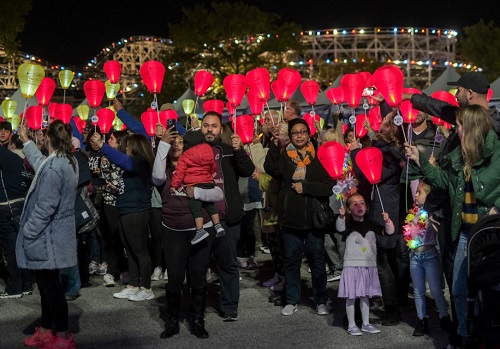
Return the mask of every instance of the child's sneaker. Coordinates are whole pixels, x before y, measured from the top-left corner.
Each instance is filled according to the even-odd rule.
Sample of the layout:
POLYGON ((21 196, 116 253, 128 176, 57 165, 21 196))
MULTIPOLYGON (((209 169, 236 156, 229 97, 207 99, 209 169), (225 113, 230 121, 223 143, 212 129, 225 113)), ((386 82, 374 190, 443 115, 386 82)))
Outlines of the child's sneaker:
POLYGON ((36 327, 35 332, 32 336, 25 338, 23 342, 25 346, 33 347, 37 348, 49 343, 52 343, 54 339, 54 336, 51 330, 48 331, 43 333, 41 332, 40 327, 36 327))
POLYGON ((220 238, 225 235, 225 231, 223 227, 222 227, 220 223, 214 225, 214 229, 216 230, 216 238, 220 238))
POLYGON ((205 230, 203 228, 201 229, 196 231, 196 232, 195 236, 191 242, 192 246, 193 245, 201 241, 209 236, 209 233, 205 230))
POLYGON ((73 339, 73 335, 70 334, 68 338, 64 338, 59 336, 54 336, 54 338, 52 342, 44 344, 44 345, 39 348, 44 349, 76 349, 76 344, 75 344, 73 339))

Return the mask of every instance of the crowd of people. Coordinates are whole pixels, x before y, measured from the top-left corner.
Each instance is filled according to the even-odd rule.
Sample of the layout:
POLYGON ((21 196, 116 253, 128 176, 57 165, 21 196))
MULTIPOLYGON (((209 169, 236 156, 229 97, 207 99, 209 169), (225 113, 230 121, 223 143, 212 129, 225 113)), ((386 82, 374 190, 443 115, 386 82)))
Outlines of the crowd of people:
MULTIPOLYGON (((224 322, 238 321, 240 268, 257 268, 255 249, 271 254, 275 274, 261 284, 273 290, 269 300, 281 308, 281 315, 291 316, 298 311, 301 297, 301 267, 305 257, 309 267, 317 315, 329 315, 327 283, 338 281, 338 298, 346 298, 346 325, 348 335, 376 334, 381 330, 368 321, 372 298, 381 297, 384 307, 383 326, 397 325, 401 320, 401 306, 410 305, 408 294, 413 288, 418 323, 412 335, 421 336, 430 333, 425 295, 427 281, 438 310, 442 330, 450 334, 450 347, 460 347, 468 335, 466 326, 467 268, 466 248, 469 230, 481 216, 500 211, 500 144, 498 140, 500 115, 487 107, 486 96, 489 84, 481 73, 466 73, 455 83, 458 108, 421 94, 403 94, 420 112, 411 127, 397 127, 393 121, 397 113, 378 94, 382 122, 377 132, 366 121, 367 135, 359 140, 352 129, 342 130, 348 119, 342 112, 335 113, 334 127, 311 126, 302 118, 299 102, 288 100, 283 111, 269 110, 263 113, 264 124, 256 123, 255 135, 250 144, 245 144, 218 112, 207 111, 200 120, 192 117, 189 131, 179 123, 168 129, 158 122, 155 139, 149 139, 142 124, 129 115, 118 100, 113 101, 118 116, 129 130, 102 134, 97 126, 87 127, 81 135, 76 128, 54 120, 44 130, 31 131, 23 124, 15 131, 9 122, 0 122, 0 244, 10 272, 0 299, 15 299, 33 294, 33 279, 41 296, 41 321, 34 334, 24 340, 25 346, 47 348, 77 348, 68 327, 68 302, 79 298, 79 289, 89 285, 89 274, 102 275, 103 287, 123 286, 111 297, 137 302, 155 299, 151 281, 165 280, 167 318, 161 338, 170 338, 180 332, 179 315, 187 279, 191 330, 197 338, 209 338, 204 319, 207 295, 207 274, 211 260, 217 271, 220 290, 218 310, 224 322), (319 146, 328 141, 340 142, 346 150, 343 177, 334 181, 317 155, 319 146), (361 149, 368 146, 379 148, 383 155, 382 176, 376 192, 355 161, 361 149), (315 207, 317 202, 332 209, 336 220, 322 226, 317 225, 315 207), (436 116, 455 126, 450 131, 432 124, 430 116, 436 116), (444 296, 443 277, 451 294, 449 308, 444 296)), ((167 102, 160 110, 174 108, 167 102)))

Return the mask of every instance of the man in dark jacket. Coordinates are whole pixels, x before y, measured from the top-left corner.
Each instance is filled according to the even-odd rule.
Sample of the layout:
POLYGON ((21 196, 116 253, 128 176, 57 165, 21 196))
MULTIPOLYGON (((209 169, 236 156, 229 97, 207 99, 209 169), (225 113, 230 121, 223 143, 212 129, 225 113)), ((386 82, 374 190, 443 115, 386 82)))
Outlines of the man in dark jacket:
POLYGON ((215 207, 219 214, 221 223, 226 232, 223 237, 214 240, 212 250, 218 269, 220 281, 220 310, 224 321, 236 321, 238 313, 239 293, 239 270, 237 260, 237 243, 240 233, 240 221, 243 215, 243 203, 239 194, 238 177, 250 177, 256 168, 244 149, 240 137, 235 134, 231 136, 232 147, 221 141, 222 129, 222 115, 211 111, 204 115, 201 128, 207 143, 211 145, 214 153, 217 171, 214 179, 216 184, 223 190, 225 199, 215 203, 215 207))

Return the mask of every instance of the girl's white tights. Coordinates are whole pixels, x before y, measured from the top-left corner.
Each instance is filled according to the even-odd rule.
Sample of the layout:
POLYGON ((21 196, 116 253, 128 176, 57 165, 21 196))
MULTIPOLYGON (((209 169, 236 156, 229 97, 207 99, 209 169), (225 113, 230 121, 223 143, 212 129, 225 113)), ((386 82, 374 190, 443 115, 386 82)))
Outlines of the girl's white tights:
MULTIPOLYGON (((355 303, 356 299, 346 299, 346 312, 348 320, 348 328, 356 326, 355 319, 355 303)), ((369 324, 369 297, 360 297, 360 307, 363 325, 369 324)))

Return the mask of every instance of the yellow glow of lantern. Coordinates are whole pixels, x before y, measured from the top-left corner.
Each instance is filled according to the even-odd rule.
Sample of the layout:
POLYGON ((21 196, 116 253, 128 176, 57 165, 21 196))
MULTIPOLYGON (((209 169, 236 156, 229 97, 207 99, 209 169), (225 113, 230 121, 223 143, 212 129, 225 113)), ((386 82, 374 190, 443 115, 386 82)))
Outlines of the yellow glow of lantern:
POLYGON ((105 87, 106 95, 108 100, 114 100, 116 96, 120 90, 120 83, 112 84, 108 79, 105 83, 105 87))
POLYGON ((64 89, 65 90, 69 88, 72 81, 74 77, 74 72, 70 70, 61 70, 58 75, 59 79, 62 89, 64 89))
POLYGON ((21 120, 19 115, 15 114, 13 114, 9 121, 11 123, 12 127, 13 130, 17 129, 19 125, 21 120))
POLYGON ((32 98, 40 84, 45 75, 45 71, 42 66, 34 63, 22 63, 18 68, 18 78, 22 96, 25 98, 32 98))
POLYGON ((195 101, 191 99, 186 99, 182 101, 182 105, 184 112, 186 115, 190 115, 193 111, 195 106, 195 101))
POLYGON ((85 105, 79 105, 77 108, 77 112, 79 117, 84 121, 87 121, 89 113, 89 106, 85 105))
POLYGON ((16 110, 17 106, 17 102, 13 100, 4 100, 2 103, 2 109, 5 117, 9 119, 13 116, 16 110))
POLYGON ((115 117, 113 124, 114 129, 119 131, 122 130, 123 126, 123 122, 117 117, 115 117))

